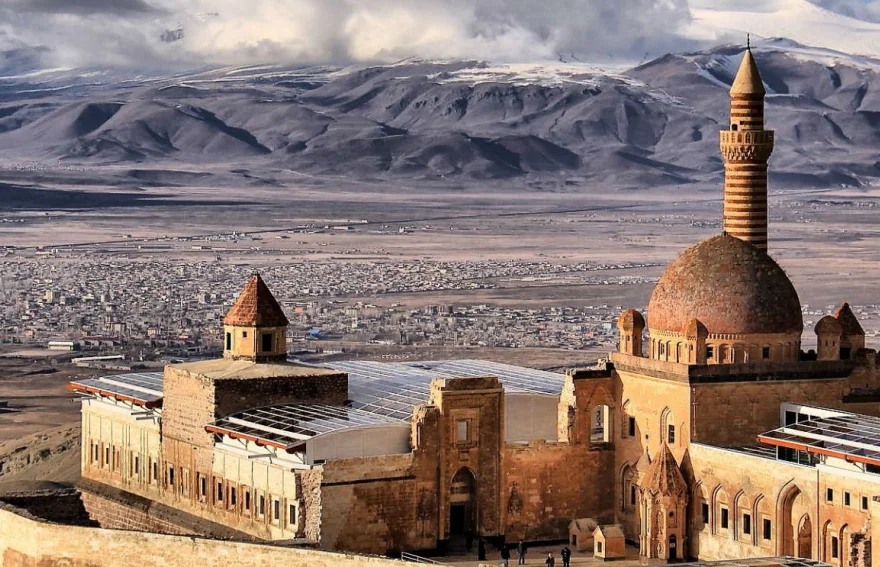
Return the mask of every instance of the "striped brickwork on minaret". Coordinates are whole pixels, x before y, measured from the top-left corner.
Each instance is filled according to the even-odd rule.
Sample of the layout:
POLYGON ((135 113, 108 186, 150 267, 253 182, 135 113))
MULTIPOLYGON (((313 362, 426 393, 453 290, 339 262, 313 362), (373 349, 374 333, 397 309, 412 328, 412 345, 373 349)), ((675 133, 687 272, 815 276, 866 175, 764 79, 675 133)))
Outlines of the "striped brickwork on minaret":
POLYGON ((767 163, 773 149, 774 132, 764 129, 764 99, 766 92, 751 51, 747 49, 731 90, 730 129, 721 132, 721 151, 725 164, 725 179, 723 225, 725 232, 766 251, 768 239, 767 175, 767 163))

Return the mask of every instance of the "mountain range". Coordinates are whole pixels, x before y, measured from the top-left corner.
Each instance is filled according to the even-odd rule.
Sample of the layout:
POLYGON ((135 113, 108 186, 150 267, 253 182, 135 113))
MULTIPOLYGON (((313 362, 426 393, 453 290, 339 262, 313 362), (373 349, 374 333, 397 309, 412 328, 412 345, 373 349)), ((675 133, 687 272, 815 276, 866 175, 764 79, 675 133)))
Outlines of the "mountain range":
MULTIPOLYGON (((591 65, 568 57, 552 63, 517 64, 409 59, 392 64, 345 66, 291 66, 277 65, 210 67, 167 75, 108 69, 43 69, 36 66, 37 55, 26 50, 6 52, 0 60, 0 162, 101 166, 126 164, 196 170, 205 165, 292 170, 306 175, 447 180, 537 178, 570 187, 599 186, 620 189, 720 182, 723 172, 717 132, 727 127, 727 92, 746 46, 727 44, 704 50, 666 55, 638 65, 591 65)), ((752 45, 767 88, 767 125, 778 133, 771 165, 773 187, 873 186, 880 178, 880 59, 777 39, 763 39, 752 45)))

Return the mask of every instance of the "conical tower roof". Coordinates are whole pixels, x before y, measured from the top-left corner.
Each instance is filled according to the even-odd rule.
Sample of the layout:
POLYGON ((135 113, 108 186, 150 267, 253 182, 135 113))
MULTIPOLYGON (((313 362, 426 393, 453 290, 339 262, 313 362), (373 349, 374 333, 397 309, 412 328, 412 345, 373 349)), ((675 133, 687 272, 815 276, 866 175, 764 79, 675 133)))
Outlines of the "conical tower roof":
POLYGON ((736 76, 733 82, 730 92, 730 96, 739 95, 765 95, 766 93, 760 73, 750 48, 747 48, 736 76))
POLYGON ((287 326, 289 322, 279 304, 258 273, 254 273, 227 314, 224 319, 224 325, 254 327, 278 327, 287 326))
POLYGON ((845 302, 839 306, 834 315, 841 325, 843 334, 848 336, 859 335, 865 335, 864 331, 851 309, 848 303, 845 302))
POLYGON ((683 475, 676 461, 674 456, 666 443, 664 443, 661 449, 647 470, 642 484, 648 491, 665 495, 670 495, 679 494, 687 492, 687 486, 683 475))

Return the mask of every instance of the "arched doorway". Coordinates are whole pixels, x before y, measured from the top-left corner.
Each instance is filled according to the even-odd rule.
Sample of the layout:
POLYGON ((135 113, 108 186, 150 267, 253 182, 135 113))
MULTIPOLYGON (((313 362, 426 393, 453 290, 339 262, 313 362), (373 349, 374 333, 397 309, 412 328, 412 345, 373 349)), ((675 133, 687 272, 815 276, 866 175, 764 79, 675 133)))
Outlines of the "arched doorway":
POLYGON ((669 535, 669 544, 668 549, 669 553, 669 557, 668 559, 673 561, 678 559, 677 540, 675 535, 669 535))
POLYGON ((449 505, 449 533, 451 537, 463 535, 467 532, 478 533, 476 502, 476 478, 470 469, 463 467, 454 476, 450 484, 449 505))
POLYGON ((797 545, 797 557, 802 558, 812 558, 812 525, 809 515, 804 515, 801 519, 799 523, 797 545))

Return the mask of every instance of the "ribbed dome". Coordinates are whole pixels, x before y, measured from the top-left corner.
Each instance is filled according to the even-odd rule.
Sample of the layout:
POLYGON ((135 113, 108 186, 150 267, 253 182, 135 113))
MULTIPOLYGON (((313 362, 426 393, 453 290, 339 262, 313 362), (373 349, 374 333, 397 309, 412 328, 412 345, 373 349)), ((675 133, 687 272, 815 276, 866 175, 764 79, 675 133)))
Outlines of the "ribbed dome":
POLYGON ((698 319, 713 334, 779 334, 802 333, 803 321, 798 295, 787 275, 770 256, 752 245, 731 236, 722 235, 705 240, 683 252, 667 269, 654 289, 648 308, 648 327, 653 331, 685 332, 692 319, 698 319))

